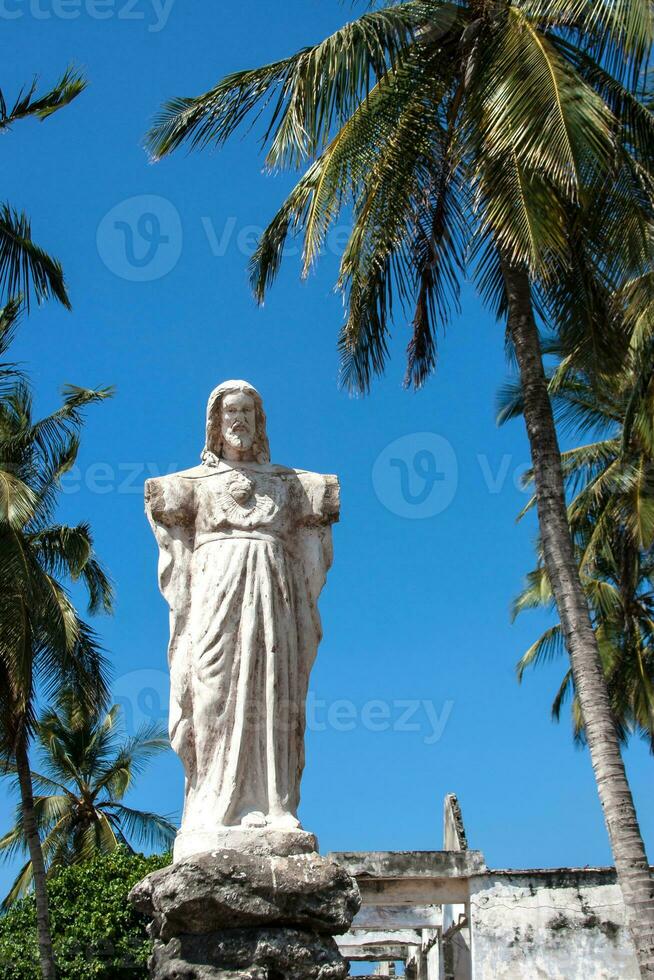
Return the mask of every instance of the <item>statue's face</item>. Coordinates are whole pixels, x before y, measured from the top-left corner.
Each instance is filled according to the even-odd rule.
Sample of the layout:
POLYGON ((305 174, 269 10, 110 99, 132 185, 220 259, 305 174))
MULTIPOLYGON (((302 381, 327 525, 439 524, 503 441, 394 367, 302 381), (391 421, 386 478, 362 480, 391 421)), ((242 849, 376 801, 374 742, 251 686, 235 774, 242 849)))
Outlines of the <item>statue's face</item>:
POLYGON ((254 399, 245 392, 237 391, 228 394, 223 398, 222 407, 221 431, 224 455, 228 458, 232 455, 242 457, 252 449, 256 434, 256 416, 254 399))

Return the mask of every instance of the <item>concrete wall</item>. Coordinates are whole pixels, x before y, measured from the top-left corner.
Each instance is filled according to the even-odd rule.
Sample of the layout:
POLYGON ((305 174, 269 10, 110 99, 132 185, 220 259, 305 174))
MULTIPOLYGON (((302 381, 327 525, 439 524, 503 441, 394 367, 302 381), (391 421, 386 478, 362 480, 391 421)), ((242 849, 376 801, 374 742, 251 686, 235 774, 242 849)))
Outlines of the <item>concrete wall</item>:
POLYGON ((607 869, 565 869, 560 871, 492 872, 472 879, 470 903, 472 959, 472 977, 476 980, 639 980, 637 965, 625 927, 621 894, 615 880, 615 872, 607 869))
POLYGON ((470 950, 470 934, 468 929, 463 929, 455 934, 448 944, 449 948, 443 950, 444 967, 442 976, 447 980, 473 980, 470 950))

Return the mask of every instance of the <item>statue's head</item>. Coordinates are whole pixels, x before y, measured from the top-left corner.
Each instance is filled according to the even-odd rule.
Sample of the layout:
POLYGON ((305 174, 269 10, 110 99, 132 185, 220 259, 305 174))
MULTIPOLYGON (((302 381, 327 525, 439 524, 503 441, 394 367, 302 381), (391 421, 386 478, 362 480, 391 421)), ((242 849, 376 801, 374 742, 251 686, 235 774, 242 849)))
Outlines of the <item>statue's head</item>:
POLYGON ((206 443, 202 456, 203 462, 211 464, 221 459, 266 463, 271 460, 266 429, 266 420, 261 397, 254 387, 244 381, 225 381, 210 394, 207 410, 206 443))

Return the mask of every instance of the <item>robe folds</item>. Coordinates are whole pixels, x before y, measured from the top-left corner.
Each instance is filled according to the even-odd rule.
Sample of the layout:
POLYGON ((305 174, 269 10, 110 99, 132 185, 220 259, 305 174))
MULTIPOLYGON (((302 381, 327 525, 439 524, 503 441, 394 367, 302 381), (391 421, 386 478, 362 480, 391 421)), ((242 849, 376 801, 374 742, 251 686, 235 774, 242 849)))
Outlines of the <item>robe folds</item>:
POLYGON ((322 633, 317 602, 332 560, 331 524, 338 520, 339 490, 337 478, 266 464, 220 462, 218 466, 207 465, 146 482, 146 510, 160 548, 159 583, 170 610, 169 664, 171 680, 170 733, 172 746, 182 760, 187 780, 182 831, 201 831, 237 825, 251 813, 262 814, 272 823, 276 817, 297 814, 304 761, 305 706, 310 674, 322 633))

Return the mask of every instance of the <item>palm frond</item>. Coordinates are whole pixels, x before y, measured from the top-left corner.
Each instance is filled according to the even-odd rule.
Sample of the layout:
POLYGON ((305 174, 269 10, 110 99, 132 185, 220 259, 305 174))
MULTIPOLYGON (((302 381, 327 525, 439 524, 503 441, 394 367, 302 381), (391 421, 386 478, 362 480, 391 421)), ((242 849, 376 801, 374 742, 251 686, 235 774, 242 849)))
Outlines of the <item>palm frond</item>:
POLYGON ((530 646, 518 663, 516 670, 519 682, 523 680, 525 671, 530 667, 546 662, 565 655, 565 641, 562 631, 561 626, 558 624, 547 629, 535 643, 530 646))
POLYGON ((462 203, 464 195, 456 176, 458 171, 456 156, 457 148, 451 120, 450 129, 440 153, 439 169, 426 206, 416 222, 416 242, 413 253, 417 293, 411 340, 408 346, 405 385, 420 388, 436 367, 436 326, 445 327, 450 321, 452 311, 459 312, 459 280, 464 268, 464 251, 467 238, 462 203))
POLYGON ((113 591, 109 580, 101 565, 93 556, 93 540, 89 524, 81 524, 74 527, 63 525, 51 525, 29 536, 30 542, 42 566, 49 574, 60 577, 70 577, 73 581, 82 580, 87 587, 89 595, 89 612, 94 613, 102 609, 110 613, 112 607, 113 591))
POLYGON ((31 886, 33 878, 31 861, 28 861, 20 870, 0 907, 1 911, 7 911, 12 905, 26 894, 31 886))
POLYGON ((545 568, 541 566, 527 575, 527 585, 514 601, 512 605, 512 619, 515 620, 520 613, 526 610, 551 606, 553 602, 553 594, 550 582, 545 568))
POLYGON ((124 741, 120 746, 114 759, 110 760, 108 764, 98 766, 93 787, 94 796, 98 797, 102 790, 108 792, 113 800, 121 800, 130 788, 135 777, 143 772, 153 757, 169 749, 170 744, 165 728, 158 723, 145 723, 134 736, 124 741))
POLYGON ((388 342, 396 299, 404 313, 413 305, 413 336, 409 348, 409 379, 420 382, 434 365, 435 326, 446 324, 450 310, 458 304, 458 282, 455 274, 463 265, 464 235, 462 219, 465 195, 455 164, 457 152, 447 122, 453 66, 431 64, 427 59, 424 66, 430 69, 398 117, 391 136, 383 145, 357 197, 353 230, 342 257, 338 285, 345 298, 347 317, 339 338, 342 382, 349 390, 367 392, 373 376, 384 371, 388 349, 388 342))
POLYGON ((654 163, 654 119, 650 110, 645 104, 641 95, 622 84, 620 80, 605 67, 562 35, 550 34, 551 42, 561 54, 603 99, 619 123, 621 140, 647 169, 651 170, 654 163))
MULTIPOLYGON (((566 673, 552 704, 551 713, 553 718, 559 722, 561 712, 564 705, 574 691, 574 680, 571 668, 566 673)), ((578 730, 576 725, 574 729, 578 730)))
POLYGON ((269 165, 295 164, 320 152, 327 144, 334 126, 339 127, 347 120, 377 80, 402 58, 419 28, 426 24, 444 8, 457 15, 456 5, 435 0, 411 0, 398 6, 371 12, 348 24, 318 45, 305 49, 290 57, 258 69, 241 71, 228 76, 214 88, 199 97, 175 99, 166 104, 155 119, 154 125, 146 139, 146 146, 156 160, 188 141, 192 148, 223 144, 249 116, 259 114, 269 105, 270 114, 264 138, 271 146, 268 158, 269 165))
POLYGON ((119 803, 114 802, 107 804, 100 804, 111 816, 116 818, 126 839, 134 840, 144 847, 168 850, 176 837, 177 828, 170 820, 158 814, 134 809, 119 803))
POLYGON ((38 494, 27 484, 9 469, 5 469, 2 461, 0 458, 0 524, 6 524, 13 528, 20 529, 30 522, 38 508, 39 500, 38 494))
POLYGON ((654 334, 646 344, 640 347, 627 403, 624 412, 624 418, 622 428, 622 456, 627 456, 638 422, 639 409, 641 412, 654 378, 654 334))
POLYGON ((521 384, 517 378, 506 380, 498 390, 496 400, 497 404, 496 421, 498 426, 503 426, 506 422, 522 416, 524 408, 524 397, 521 384))
POLYGON ((66 289, 63 271, 59 262, 51 257, 33 241, 30 221, 24 213, 20 213, 4 203, 0 208, 0 288, 8 298, 22 295, 29 309, 32 291, 39 303, 52 297, 56 299, 66 307, 70 309, 70 303, 66 289))
POLYGON ((619 77, 629 79, 634 87, 638 82, 641 71, 647 60, 654 38, 651 6, 647 0, 522 0, 521 5, 526 15, 548 25, 576 34, 580 44, 619 77))
MULTIPOLYGON (((19 325, 22 306, 22 296, 8 299, 4 307, 0 308, 0 359, 5 357, 15 337, 16 331, 19 325)), ((1 360, 0 365, 0 398, 8 397, 16 384, 24 382, 24 374, 15 362, 1 360)))
POLYGON ((13 828, 0 838, 0 857, 4 860, 12 860, 18 852, 24 852, 27 846, 24 835, 22 823, 22 809, 20 806, 17 811, 17 818, 13 828))
POLYGON ((559 53, 549 39, 518 6, 510 6, 502 29, 484 57, 478 71, 483 80, 480 93, 484 103, 480 121, 483 127, 483 140, 493 156, 508 157, 515 154, 520 170, 538 173, 571 200, 576 199, 584 170, 607 172, 614 158, 613 118, 605 103, 559 53))
POLYGON ((36 94, 37 82, 36 78, 28 88, 20 91, 11 108, 8 108, 4 95, 0 90, 0 131, 9 127, 16 121, 32 116, 42 121, 63 107, 69 104, 84 90, 87 84, 82 74, 70 66, 56 83, 52 89, 41 95, 36 94))
POLYGON ((35 664, 40 676, 44 695, 53 700, 61 688, 72 688, 83 704, 94 710, 102 709, 107 704, 109 667, 105 653, 94 630, 80 618, 66 593, 52 577, 44 576, 50 587, 49 599, 43 603, 43 615, 39 618, 35 642, 35 664))

